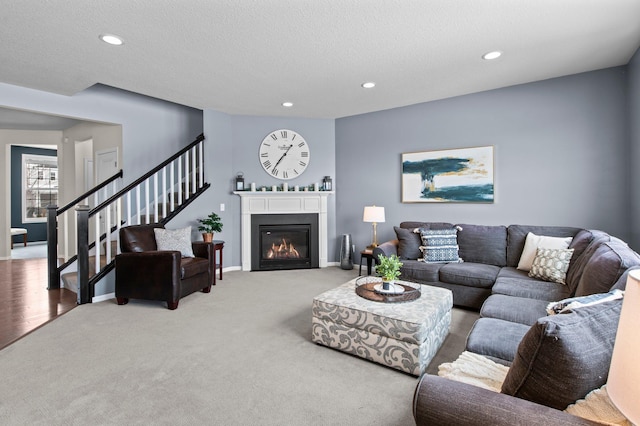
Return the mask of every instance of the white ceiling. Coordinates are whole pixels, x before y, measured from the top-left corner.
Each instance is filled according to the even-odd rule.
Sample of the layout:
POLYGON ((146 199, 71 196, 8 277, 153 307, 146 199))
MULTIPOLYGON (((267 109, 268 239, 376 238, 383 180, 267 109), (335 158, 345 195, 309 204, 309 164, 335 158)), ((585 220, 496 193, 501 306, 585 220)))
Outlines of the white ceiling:
POLYGON ((63 131, 83 121, 65 117, 13 109, 0 107, 0 129, 29 130, 52 131, 63 131))
POLYGON ((0 81, 71 96, 96 83, 100 83, 201 109, 212 109, 233 114, 335 118, 391 108, 571 74, 626 64, 640 45, 640 0, 201 0, 49 0, 0 0, 0 81), (109 46, 98 39, 100 33, 119 34, 126 42, 120 47, 109 46), (484 61, 480 55, 492 50, 502 50, 505 54, 496 61, 484 61), (359 86, 366 81, 375 81, 378 86, 367 91, 359 86), (280 106, 283 100, 295 103, 293 109, 280 106))

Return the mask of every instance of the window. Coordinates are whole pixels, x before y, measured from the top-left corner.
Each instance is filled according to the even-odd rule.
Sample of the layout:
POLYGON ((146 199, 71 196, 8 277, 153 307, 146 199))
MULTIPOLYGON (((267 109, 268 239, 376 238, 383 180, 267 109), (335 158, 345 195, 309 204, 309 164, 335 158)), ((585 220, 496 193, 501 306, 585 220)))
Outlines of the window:
POLYGON ((57 177, 58 173, 57 158, 53 156, 43 156, 39 155, 23 154, 22 159, 23 170, 22 179, 22 220, 24 223, 35 222, 46 222, 47 212, 47 206, 52 205, 57 205, 58 201, 58 181, 57 177))

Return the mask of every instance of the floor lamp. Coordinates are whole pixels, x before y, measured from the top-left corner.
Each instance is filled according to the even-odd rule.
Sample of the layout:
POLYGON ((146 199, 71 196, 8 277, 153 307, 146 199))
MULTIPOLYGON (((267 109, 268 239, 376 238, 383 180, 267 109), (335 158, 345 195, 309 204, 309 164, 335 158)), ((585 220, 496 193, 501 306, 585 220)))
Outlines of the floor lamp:
POLYGON ((640 351, 640 339, 638 339, 638 330, 640 330, 640 270, 631 270, 628 275, 623 303, 615 341, 607 384, 607 393, 614 404, 627 419, 635 425, 640 425, 640 406, 638 398, 640 391, 640 364, 637 359, 640 351))
POLYGON ((365 222, 373 224, 373 237, 372 244, 366 247, 369 249, 373 249, 378 246, 377 237, 377 223, 381 223, 385 222, 385 214, 384 207, 379 207, 375 206, 364 206, 363 221, 365 222))

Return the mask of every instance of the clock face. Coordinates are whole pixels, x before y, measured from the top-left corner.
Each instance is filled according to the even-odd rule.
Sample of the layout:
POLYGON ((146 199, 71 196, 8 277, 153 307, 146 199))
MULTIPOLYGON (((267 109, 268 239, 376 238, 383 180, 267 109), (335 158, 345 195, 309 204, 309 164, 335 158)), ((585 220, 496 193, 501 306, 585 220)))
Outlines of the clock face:
POLYGON ((272 132, 264 138, 260 146, 259 155, 259 159, 265 171, 272 176, 281 179, 286 180, 295 178, 302 174, 306 169, 309 163, 310 156, 309 147, 303 137, 294 131, 285 129, 281 129, 272 132))

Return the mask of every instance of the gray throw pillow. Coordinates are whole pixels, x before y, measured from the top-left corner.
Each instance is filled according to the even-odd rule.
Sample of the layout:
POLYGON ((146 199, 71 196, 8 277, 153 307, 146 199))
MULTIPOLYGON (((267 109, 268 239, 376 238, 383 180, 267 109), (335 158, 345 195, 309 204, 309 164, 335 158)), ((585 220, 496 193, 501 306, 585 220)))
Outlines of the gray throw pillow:
POLYGON ((416 260, 422 257, 422 254, 419 248, 421 244, 420 235, 415 233, 410 229, 406 229, 394 226, 394 230, 399 241, 398 248, 398 257, 401 259, 405 259, 416 260))
POLYGON ((158 251, 180 251, 183 258, 184 257, 195 257, 192 249, 191 234, 191 227, 180 228, 182 229, 171 230, 160 228, 154 228, 157 247, 158 251))
POLYGON ((516 355, 502 386, 502 393, 562 410, 579 399, 583 398, 591 391, 600 387, 606 383, 622 304, 622 300, 615 300, 596 305, 583 307, 565 313, 541 318, 532 326, 519 344, 516 355))

